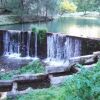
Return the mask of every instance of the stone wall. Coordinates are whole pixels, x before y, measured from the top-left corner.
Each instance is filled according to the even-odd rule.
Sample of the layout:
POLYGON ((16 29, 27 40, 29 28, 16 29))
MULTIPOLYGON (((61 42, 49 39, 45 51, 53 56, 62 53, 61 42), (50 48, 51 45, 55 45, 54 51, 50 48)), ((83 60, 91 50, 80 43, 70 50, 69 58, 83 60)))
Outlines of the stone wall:
POLYGON ((96 51, 100 51, 100 40, 92 39, 82 39, 82 55, 86 55, 91 54, 96 51))

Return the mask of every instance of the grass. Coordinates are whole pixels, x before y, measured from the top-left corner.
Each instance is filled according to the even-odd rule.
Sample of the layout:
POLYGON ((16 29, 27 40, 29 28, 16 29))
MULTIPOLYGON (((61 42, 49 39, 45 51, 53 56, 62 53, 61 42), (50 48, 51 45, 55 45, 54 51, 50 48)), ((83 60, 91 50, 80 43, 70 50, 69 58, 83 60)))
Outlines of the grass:
POLYGON ((18 69, 19 70, 14 70, 10 72, 4 74, 0 74, 1 78, 0 76, 1 80, 6 80, 13 79, 11 78, 15 75, 23 74, 27 73, 25 74, 29 73, 33 74, 38 73, 43 73, 44 71, 44 67, 41 62, 37 60, 38 61, 32 62, 29 64, 23 67, 18 69))
POLYGON ((24 95, 18 96, 16 98, 12 99, 11 98, 7 100, 100 100, 100 60, 95 67, 94 66, 93 70, 89 70, 82 68, 81 72, 77 73, 79 74, 72 75, 74 76, 68 79, 61 85, 57 87, 51 87, 47 89, 39 90, 35 90, 29 93, 24 95))

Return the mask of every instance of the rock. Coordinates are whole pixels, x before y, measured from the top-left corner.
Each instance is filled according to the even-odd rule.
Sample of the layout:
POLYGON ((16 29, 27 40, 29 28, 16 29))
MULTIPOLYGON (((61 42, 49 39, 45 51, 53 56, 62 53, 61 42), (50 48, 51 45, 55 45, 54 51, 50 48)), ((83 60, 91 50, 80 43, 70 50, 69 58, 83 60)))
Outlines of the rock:
POLYGON ((25 90, 30 87, 34 88, 32 89, 37 89, 38 87, 38 89, 42 88, 46 88, 50 86, 50 80, 47 74, 40 73, 38 74, 28 74, 18 75, 13 78, 13 82, 17 83, 17 89, 15 90, 20 91, 21 91, 25 90))
POLYGON ((93 52, 93 55, 98 57, 99 60, 100 58, 100 51, 96 51, 98 52, 93 52))
POLYGON ((0 86, 3 86, 12 85, 13 82, 10 80, 0 80, 0 86))
POLYGON ((9 80, 10 81, 6 80, 0 80, 0 92, 5 92, 13 90, 12 89, 13 82, 9 80))
POLYGON ((72 75, 65 75, 67 76, 62 76, 56 77, 50 76, 50 79, 51 85, 58 85, 62 83, 68 78, 72 77, 72 75))
POLYGON ((57 73, 64 72, 68 69, 66 67, 60 66, 62 67, 58 66, 57 67, 55 66, 56 67, 50 66, 46 66, 45 68, 46 70, 44 71, 48 74, 57 73))
POLYGON ((0 92, 0 100, 6 100, 7 98, 7 92, 0 92))
POLYGON ((84 56, 74 57, 69 59, 70 63, 74 63, 87 64, 93 64, 94 62, 95 55, 88 55, 84 56))
POLYGON ((44 80, 48 75, 43 73, 39 73, 37 74, 25 74, 14 76, 13 79, 14 82, 27 80, 44 80))
POLYGON ((94 66, 95 68, 96 64, 92 64, 90 65, 85 65, 84 68, 91 69, 93 69, 94 66))
POLYGON ((5 71, 6 70, 2 68, 0 71, 4 73, 5 71))
POLYGON ((16 95, 20 95, 28 93, 34 90, 30 87, 28 89, 21 91, 16 91, 16 93, 12 91, 7 93, 7 97, 14 97, 15 96, 16 98, 16 95))
POLYGON ((85 60, 85 61, 83 65, 89 65, 94 63, 94 58, 92 58, 85 60))

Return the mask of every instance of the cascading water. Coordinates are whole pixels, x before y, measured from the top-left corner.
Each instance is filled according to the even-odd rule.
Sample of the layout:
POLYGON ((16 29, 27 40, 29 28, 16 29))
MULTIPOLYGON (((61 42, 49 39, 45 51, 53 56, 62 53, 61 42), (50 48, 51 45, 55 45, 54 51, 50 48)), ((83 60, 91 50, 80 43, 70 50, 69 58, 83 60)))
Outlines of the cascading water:
POLYGON ((19 50, 19 45, 18 40, 19 42, 18 38, 19 32, 17 31, 12 32, 14 31, 8 31, 10 32, 6 32, 4 35, 4 55, 9 56, 15 56, 13 55, 19 56, 20 55, 19 50))
POLYGON ((61 62, 61 64, 65 62, 66 60, 67 62, 69 58, 81 55, 81 40, 77 38, 69 37, 67 37, 63 35, 55 34, 51 34, 53 35, 49 35, 47 38, 47 59, 48 57, 47 62, 51 62, 50 61, 52 62, 50 63, 54 65, 56 61, 57 63, 56 64, 60 65, 57 61, 61 62))
POLYGON ((24 56, 27 57, 31 56, 29 55, 30 53, 30 42, 31 32, 26 33, 29 35, 27 35, 27 39, 25 41, 25 35, 20 32, 21 31, 17 31, 13 30, 15 31, 9 30, 11 31, 7 31, 4 35, 4 54, 5 56, 14 57, 16 58, 20 57, 22 52, 24 48, 26 48, 24 51, 28 53, 24 56), (27 41, 26 47, 25 46, 25 42, 27 41))
MULTIPOLYGON (((12 31, 7 31, 4 35, 4 55, 12 57, 27 57, 29 58, 35 56, 36 59, 38 55, 38 51, 42 50, 38 45, 38 40, 37 33, 33 34, 32 32, 28 32, 12 31)), ((50 61, 65 61, 69 59, 71 57, 73 57, 81 55, 81 40, 77 38, 65 36, 64 35, 53 33, 55 34, 48 35, 47 38, 47 57, 49 60, 50 61)), ((45 51, 44 53, 46 53, 45 51)))
POLYGON ((37 33, 35 31, 35 56, 37 59, 37 33))
POLYGON ((35 60, 37 57, 37 43, 38 45, 37 40, 38 40, 37 37, 37 33, 32 33, 31 31, 25 32, 18 31, 12 30, 8 30, 10 31, 6 31, 4 34, 4 40, 3 38, 4 47, 4 56, 13 57, 13 58, 17 58, 21 57, 29 59, 29 58, 33 59, 35 55, 35 60))
POLYGON ((27 57, 30 57, 30 45, 31 37, 30 39, 31 35, 31 32, 28 32, 28 34, 27 39, 28 37, 27 42, 27 57))
POLYGON ((20 42, 21 40, 20 35, 20 31, 18 34, 18 52, 16 53, 20 54, 20 42))
POLYGON ((9 55, 9 45, 8 47, 9 43, 9 37, 7 32, 6 32, 3 40, 4 42, 4 55, 9 55))

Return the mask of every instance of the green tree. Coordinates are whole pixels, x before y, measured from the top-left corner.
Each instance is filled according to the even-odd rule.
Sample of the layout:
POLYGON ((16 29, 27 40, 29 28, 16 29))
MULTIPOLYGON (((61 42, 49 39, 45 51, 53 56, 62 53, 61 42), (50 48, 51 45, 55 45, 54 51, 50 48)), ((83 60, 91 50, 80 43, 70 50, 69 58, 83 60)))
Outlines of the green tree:
POLYGON ((99 17, 100 15, 100 0, 95 0, 94 5, 94 10, 98 11, 99 13, 99 17))
POLYGON ((74 1, 77 5, 78 9, 77 7, 77 10, 80 11, 84 12, 85 15, 87 11, 93 11, 94 10, 95 0, 74 0, 74 1))
POLYGON ((64 0, 60 3, 59 7, 59 11, 60 15, 64 15, 62 14, 70 12, 75 12, 77 8, 75 4, 73 2, 69 2, 69 1, 64 0))

